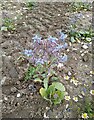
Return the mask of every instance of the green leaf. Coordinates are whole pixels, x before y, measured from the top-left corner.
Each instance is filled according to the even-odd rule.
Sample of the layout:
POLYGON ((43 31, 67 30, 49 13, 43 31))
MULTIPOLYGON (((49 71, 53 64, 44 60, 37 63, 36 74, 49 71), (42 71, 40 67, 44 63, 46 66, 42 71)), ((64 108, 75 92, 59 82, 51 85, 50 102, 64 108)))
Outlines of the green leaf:
POLYGON ((1 31, 7 31, 7 27, 3 26, 1 27, 1 31))
POLYGON ((56 89, 61 91, 65 91, 65 88, 63 84, 59 82, 53 82, 52 85, 54 85, 56 89))
POLYGON ((51 98, 52 93, 56 90, 55 89, 54 85, 50 85, 47 90, 47 95, 49 95, 50 100, 51 98))
POLYGON ((47 91, 48 85, 48 79, 46 77, 44 80, 44 87, 47 91))
POLYGON ((42 83, 41 82, 43 81, 39 78, 37 78, 33 81, 38 82, 42 83))
POLYGON ((52 79, 51 77, 52 81, 57 81, 58 79, 58 77, 52 77, 52 79))
POLYGON ((77 41, 73 38, 75 37, 71 37, 71 42, 73 43, 77 41))
POLYGON ((47 94, 45 89, 44 88, 40 88, 39 92, 43 98, 47 98, 47 94))

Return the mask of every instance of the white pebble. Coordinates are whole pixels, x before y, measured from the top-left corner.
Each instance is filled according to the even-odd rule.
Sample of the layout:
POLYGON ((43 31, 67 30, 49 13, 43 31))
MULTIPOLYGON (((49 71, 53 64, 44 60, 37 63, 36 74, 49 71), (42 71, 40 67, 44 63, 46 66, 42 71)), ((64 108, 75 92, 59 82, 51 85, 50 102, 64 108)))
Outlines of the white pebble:
POLYGON ((72 75, 70 71, 69 70, 68 74, 70 77, 72 75))
POLYGON ((87 45, 83 45, 82 48, 84 49, 88 49, 88 46, 87 45))
POLYGON ((5 98, 3 99, 7 101, 9 99, 7 97, 3 97, 5 98))
POLYGON ((19 92, 17 95, 18 99, 21 95, 19 92))

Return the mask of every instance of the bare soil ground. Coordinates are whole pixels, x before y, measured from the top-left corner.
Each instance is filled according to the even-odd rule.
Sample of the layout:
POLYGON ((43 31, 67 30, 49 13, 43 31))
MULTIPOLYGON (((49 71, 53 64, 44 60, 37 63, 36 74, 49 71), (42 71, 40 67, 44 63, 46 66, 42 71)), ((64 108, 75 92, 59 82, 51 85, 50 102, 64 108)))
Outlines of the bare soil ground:
MULTIPOLYGON (((2 41, 0 41, 0 45, 2 48, 3 54, 2 58, 3 62, 3 66, 2 75, 3 75, 2 82, 2 97, 3 101, 2 108, 2 114, 3 118, 30 118, 32 117, 37 118, 41 118, 45 116, 45 113, 48 117, 53 118, 57 118, 55 117, 62 118, 72 118, 77 117, 77 113, 75 111, 76 107, 76 103, 74 102, 73 108, 71 112, 66 110, 66 106, 67 102, 66 101, 62 104, 54 106, 52 106, 42 98, 41 97, 38 92, 40 85, 38 84, 34 84, 36 91, 29 89, 29 85, 33 85, 32 81, 24 81, 24 74, 25 70, 28 66, 27 61, 23 61, 17 62, 17 59, 21 56, 20 52, 22 52, 25 48, 29 48, 30 47, 30 43, 32 40, 33 33, 34 34, 40 33, 44 38, 48 36, 49 34, 51 35, 55 35, 56 37, 56 30, 60 30, 60 29, 65 32, 69 31, 70 25, 70 19, 68 18, 75 17, 76 13, 70 13, 69 7, 69 3, 54 3, 50 4, 46 3, 37 3, 37 5, 31 10, 23 9, 27 7, 25 6, 27 5, 21 3, 15 3, 13 4, 15 5, 11 4, 12 7, 16 5, 18 7, 7 10, 7 7, 2 9, 2 18, 11 17, 13 18, 16 15, 20 16, 19 19, 15 20, 16 27, 16 31, 12 31, 2 32, 2 41), (21 9, 22 16, 20 13, 16 13, 17 9, 21 9), (16 97, 18 93, 20 93, 20 97, 16 97), (12 12, 15 14, 11 15, 11 13, 12 12)), ((69 71, 73 74, 70 78, 70 80, 73 75, 79 82, 77 86, 64 79, 62 80, 65 86, 67 91, 70 95, 71 97, 80 95, 83 90, 83 84, 86 83, 88 84, 88 89, 90 89, 91 85, 92 77, 90 76, 90 72, 92 69, 92 58, 91 60, 92 55, 91 44, 87 43, 88 47, 86 50, 82 48, 84 42, 78 43, 70 44, 69 40, 69 36, 67 39, 69 46, 68 57, 68 61, 64 70, 63 72, 66 76, 69 71), (83 53, 83 56, 80 55, 83 53)), ((85 28, 88 27, 87 25, 91 24, 92 15, 91 11, 82 11, 82 13, 85 18, 81 18, 80 21, 81 25, 78 25, 78 29, 81 27, 85 28), (89 17, 86 16, 88 15, 89 17)))

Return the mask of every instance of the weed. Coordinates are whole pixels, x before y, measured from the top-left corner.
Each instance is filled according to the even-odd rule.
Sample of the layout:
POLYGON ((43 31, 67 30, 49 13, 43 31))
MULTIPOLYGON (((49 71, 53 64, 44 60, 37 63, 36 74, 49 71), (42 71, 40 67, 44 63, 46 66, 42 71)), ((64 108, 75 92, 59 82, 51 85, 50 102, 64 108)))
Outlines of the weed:
POLYGON ((78 12, 82 10, 90 11, 92 7, 93 6, 89 3, 83 2, 74 2, 72 3, 71 4, 71 11, 76 12, 74 11, 78 11, 78 12))
POLYGON ((15 30, 15 27, 12 19, 8 18, 5 18, 3 21, 3 26, 1 27, 1 31, 8 31, 8 30, 10 31, 13 30, 11 31, 15 30))

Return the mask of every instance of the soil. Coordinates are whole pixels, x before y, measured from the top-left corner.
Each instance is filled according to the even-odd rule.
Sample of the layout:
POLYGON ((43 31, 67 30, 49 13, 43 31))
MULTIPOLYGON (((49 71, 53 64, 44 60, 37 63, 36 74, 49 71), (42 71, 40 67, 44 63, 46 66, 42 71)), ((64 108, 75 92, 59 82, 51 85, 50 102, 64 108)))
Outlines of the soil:
MULTIPOLYGON (((2 117, 5 118, 32 118, 30 117, 39 118, 47 117, 52 118, 74 118, 78 117, 76 111, 74 115, 74 111, 76 106, 75 101, 73 106, 74 110, 68 111, 66 108, 66 104, 69 104, 65 100, 62 104, 54 106, 52 106, 39 95, 38 91, 40 87, 40 84, 35 84, 31 81, 24 81, 24 74, 28 67, 28 64, 26 60, 24 61, 18 61, 18 57, 22 56, 21 53, 24 49, 30 48, 30 45, 32 41, 32 37, 33 35, 38 33, 42 35, 45 39, 49 34, 56 36, 56 32, 57 30, 61 30, 65 32, 68 32, 71 24, 70 19, 74 18, 78 14, 74 13, 71 13, 69 7, 70 9, 70 3, 37 3, 32 9, 32 10, 27 9, 26 4, 18 3, 11 3, 12 8, 8 9, 8 3, 4 8, 3 5, 5 3, 2 3, 2 18, 10 17, 11 18, 15 18, 15 22, 16 30, 12 31, 2 32, 2 39, 0 42, 0 46, 1 44, 3 54, 2 57, 3 64, 2 67, 2 78, 1 82, 2 86, 2 117), (19 17, 16 21, 15 15, 19 17), (20 9, 19 13, 14 12, 18 10, 19 10, 20 9), (16 8, 13 6, 17 6, 16 8)), ((83 85, 85 82, 88 86, 88 90, 89 89, 91 88, 92 76, 90 76, 90 72, 92 69, 92 48, 91 50, 92 44, 90 43, 86 43, 82 41, 78 43, 71 44, 68 36, 67 41, 69 45, 68 58, 68 62, 67 62, 64 70, 63 71, 63 72, 66 76, 70 70, 71 74, 72 72, 71 79, 73 75, 79 82, 80 83, 76 86, 68 81, 63 79, 62 81, 65 86, 67 91, 71 97, 80 95, 83 90, 83 85), (82 47, 85 43, 88 47, 88 49, 83 49, 82 47)), ((82 28, 87 30, 88 26, 87 25, 91 26, 92 12, 90 11, 81 11, 84 17, 80 17, 79 22, 80 20, 81 25, 78 25, 78 29, 82 28)))

